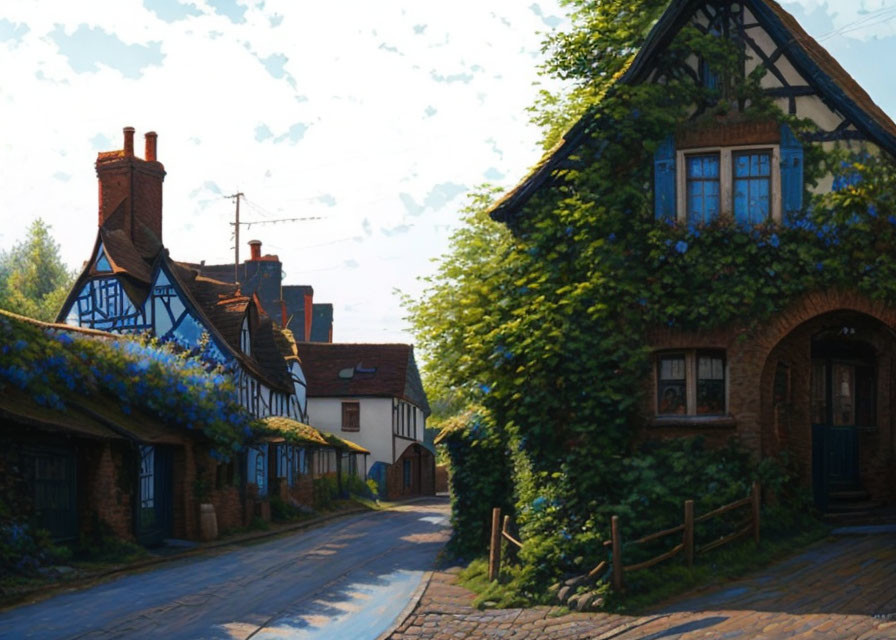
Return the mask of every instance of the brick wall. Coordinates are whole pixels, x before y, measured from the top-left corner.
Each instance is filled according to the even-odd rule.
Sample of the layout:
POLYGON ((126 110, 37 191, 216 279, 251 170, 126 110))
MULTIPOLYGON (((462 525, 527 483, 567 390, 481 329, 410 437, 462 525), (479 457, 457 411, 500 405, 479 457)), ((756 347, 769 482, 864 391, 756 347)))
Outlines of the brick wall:
POLYGON ((876 428, 859 431, 861 480, 874 499, 896 504, 896 447, 893 421, 896 392, 893 382, 896 371, 896 341, 892 332, 896 327, 896 310, 866 299, 852 291, 831 290, 807 295, 752 332, 737 326, 706 332, 688 332, 660 329, 650 334, 649 343, 653 350, 720 349, 725 351, 728 368, 728 416, 722 419, 697 420, 686 418, 669 420, 655 417, 655 367, 644 384, 645 401, 642 411, 642 422, 646 427, 640 434, 641 438, 662 438, 699 435, 705 437, 711 446, 719 446, 733 436, 757 456, 770 456, 782 451, 789 451, 804 486, 811 486, 812 452, 812 429, 810 419, 811 340, 822 331, 843 324, 856 327, 863 341, 871 345, 876 353, 877 375, 876 428), (786 398, 775 398, 774 384, 779 365, 786 367, 790 390, 786 398))
POLYGON ((108 524, 117 537, 134 541, 133 497, 136 487, 136 478, 131 476, 136 467, 136 454, 127 442, 106 442, 81 446, 78 463, 80 471, 79 482, 79 508, 81 515, 81 530, 92 533, 95 519, 108 524))
POLYGON ((429 450, 417 444, 411 444, 402 454, 395 463, 388 466, 386 473, 386 485, 387 499, 392 499, 435 494, 435 470, 434 457, 429 450), (406 459, 410 464, 410 486, 405 486, 404 468, 406 459))

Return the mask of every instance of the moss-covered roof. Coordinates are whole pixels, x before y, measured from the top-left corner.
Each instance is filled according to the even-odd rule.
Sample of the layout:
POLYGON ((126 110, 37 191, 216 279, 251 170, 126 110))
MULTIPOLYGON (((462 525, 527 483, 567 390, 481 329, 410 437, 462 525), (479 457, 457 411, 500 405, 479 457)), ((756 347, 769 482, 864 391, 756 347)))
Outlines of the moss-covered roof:
POLYGON ((294 444, 324 446, 332 446, 319 431, 310 426, 287 417, 277 416, 272 416, 258 420, 261 424, 261 431, 266 434, 283 438, 287 443, 294 444))
POLYGON ((331 446, 351 453, 370 454, 370 451, 359 445, 330 433, 324 432, 320 432, 323 437, 331 446))

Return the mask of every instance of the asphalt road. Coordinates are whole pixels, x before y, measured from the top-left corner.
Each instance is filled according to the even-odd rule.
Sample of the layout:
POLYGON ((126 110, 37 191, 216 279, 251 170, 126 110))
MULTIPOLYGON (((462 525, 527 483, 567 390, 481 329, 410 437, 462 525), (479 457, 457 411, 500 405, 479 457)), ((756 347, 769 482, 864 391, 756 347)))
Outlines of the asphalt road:
POLYGON ((117 638, 216 639, 284 639, 371 640, 387 629, 404 609, 449 535, 447 499, 406 504, 393 510, 367 513, 342 519, 320 527, 244 547, 236 547, 213 556, 176 561, 148 572, 128 576, 84 590, 59 595, 39 603, 22 606, 0 614, 0 638, 83 639, 117 638))

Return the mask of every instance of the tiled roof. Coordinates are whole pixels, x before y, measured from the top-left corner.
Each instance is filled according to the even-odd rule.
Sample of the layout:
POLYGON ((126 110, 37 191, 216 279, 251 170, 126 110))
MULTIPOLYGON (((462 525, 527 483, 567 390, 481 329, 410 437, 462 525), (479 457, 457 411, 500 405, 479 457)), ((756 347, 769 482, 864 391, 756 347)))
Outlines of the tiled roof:
POLYGON ((403 344, 354 344, 299 342, 297 346, 307 380, 309 397, 393 397, 405 399, 419 407, 428 415, 430 410, 415 361, 412 345, 403 344))
POLYGON ((246 356, 240 349, 240 332, 243 320, 253 304, 252 298, 242 295, 237 285, 216 281, 199 275, 185 263, 177 263, 169 260, 172 274, 192 298, 196 307, 206 316, 207 321, 226 343, 234 356, 238 358, 249 371, 277 390, 292 392, 292 382, 284 358, 277 348, 272 334, 273 328, 270 318, 259 309, 258 321, 253 327, 251 356, 246 356))

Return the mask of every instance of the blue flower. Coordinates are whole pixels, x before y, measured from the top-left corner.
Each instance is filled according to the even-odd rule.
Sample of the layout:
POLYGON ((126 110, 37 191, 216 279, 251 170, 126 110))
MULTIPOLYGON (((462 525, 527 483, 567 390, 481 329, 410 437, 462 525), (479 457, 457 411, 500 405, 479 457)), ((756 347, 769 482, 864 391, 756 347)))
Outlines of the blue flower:
POLYGON ((60 343, 66 346, 73 344, 73 339, 68 334, 64 333, 60 333, 56 335, 56 340, 60 343))
POLYGON ((877 207, 873 204, 869 204, 867 208, 868 215, 874 218, 876 218, 878 214, 877 207))
POLYGON ((779 247, 780 243, 779 236, 778 238, 777 234, 773 234, 770 238, 769 241, 769 245, 775 248, 779 247))
POLYGON ((688 243, 680 239, 675 245, 675 250, 680 254, 685 254, 688 249, 688 243))
POLYGON ((489 394, 491 390, 490 386, 486 384, 481 384, 480 383, 479 388, 484 394, 489 394))
POLYGON ((824 266, 822 262, 817 262, 816 265, 816 270, 821 271, 823 270, 824 266))

